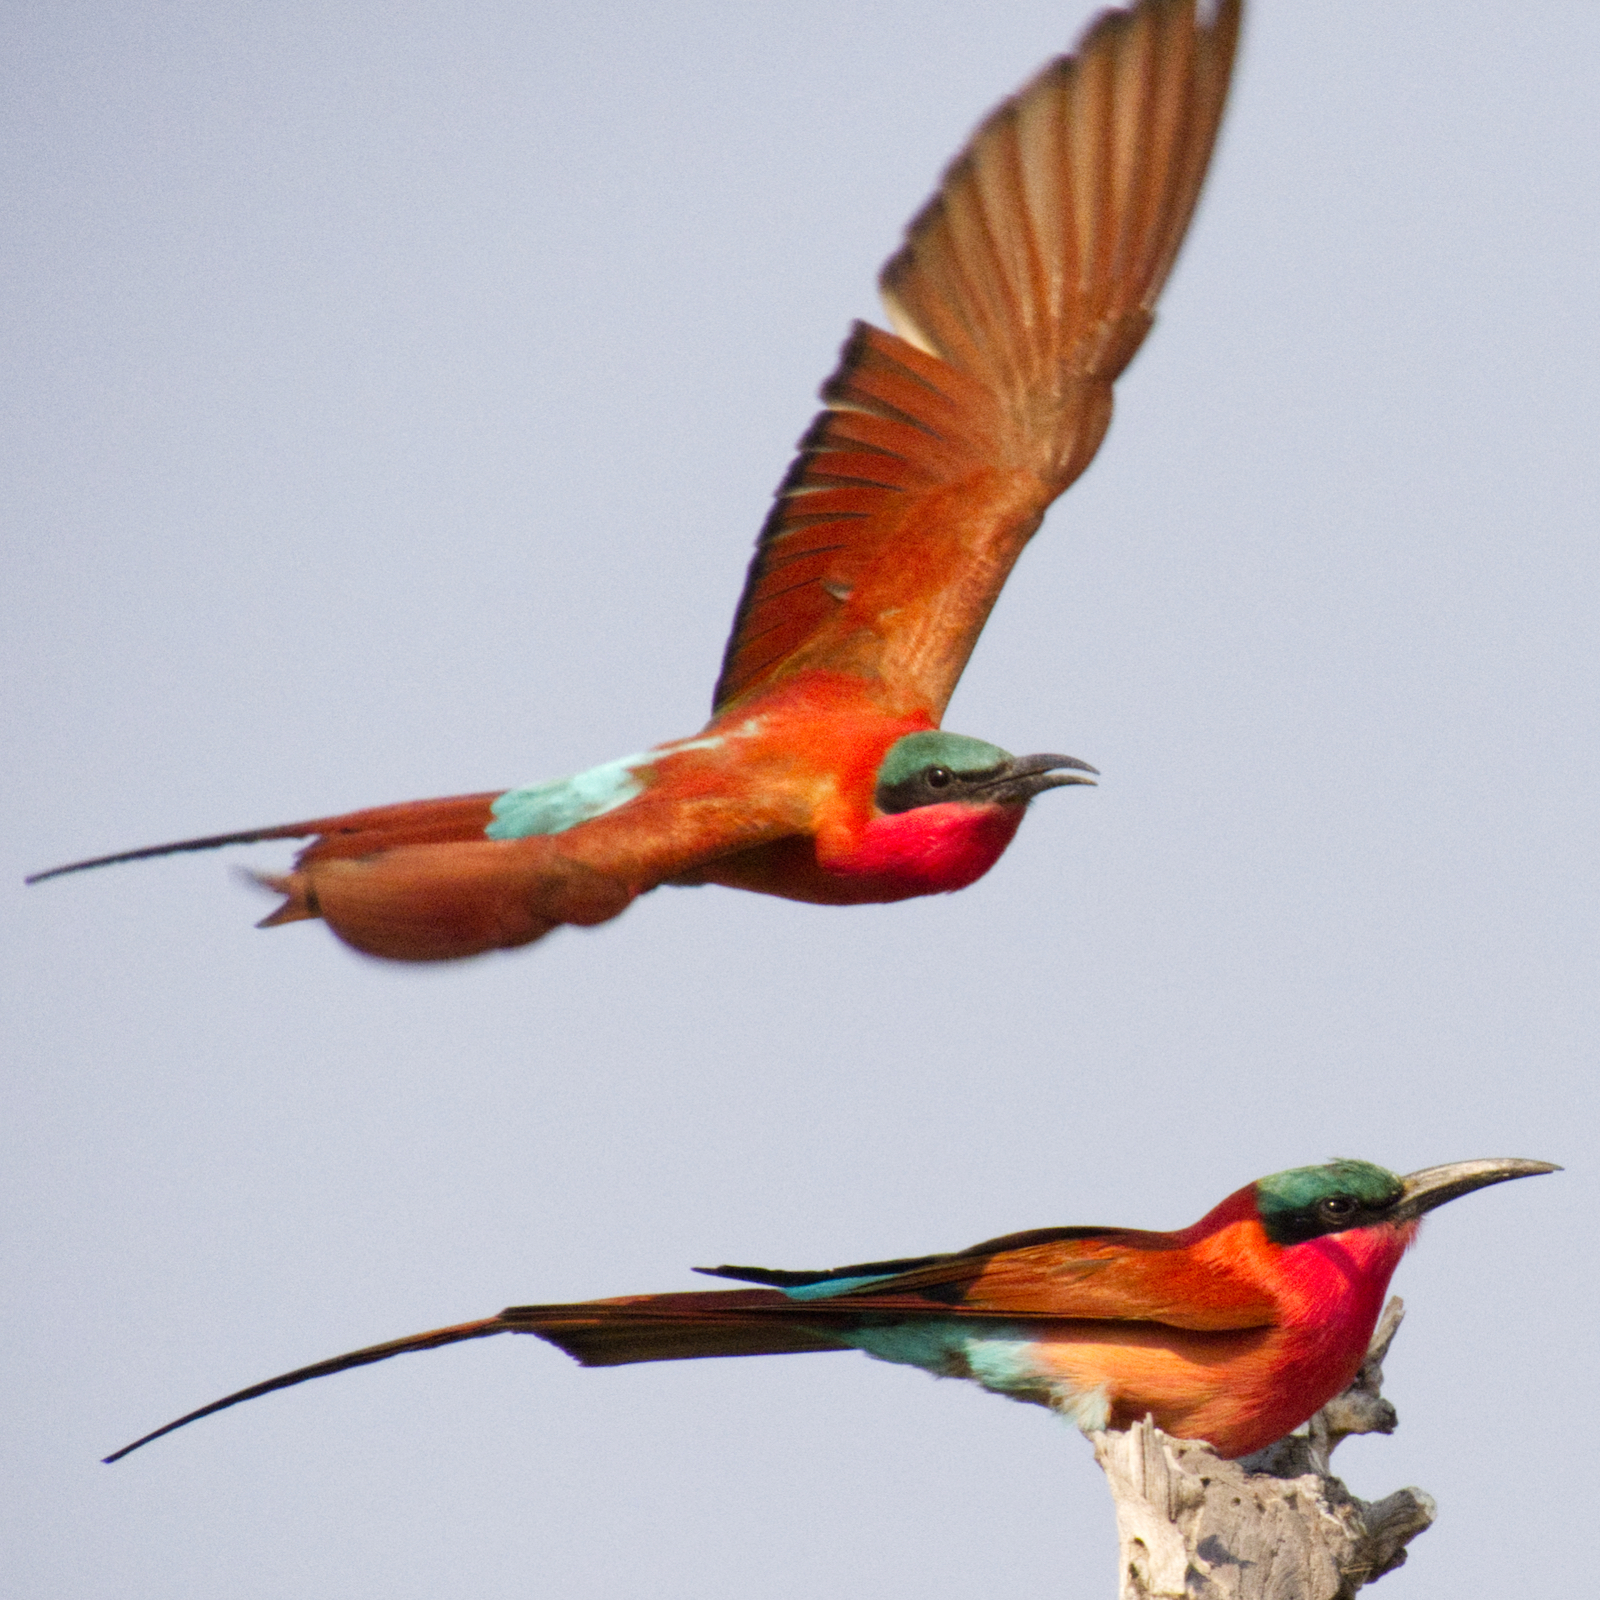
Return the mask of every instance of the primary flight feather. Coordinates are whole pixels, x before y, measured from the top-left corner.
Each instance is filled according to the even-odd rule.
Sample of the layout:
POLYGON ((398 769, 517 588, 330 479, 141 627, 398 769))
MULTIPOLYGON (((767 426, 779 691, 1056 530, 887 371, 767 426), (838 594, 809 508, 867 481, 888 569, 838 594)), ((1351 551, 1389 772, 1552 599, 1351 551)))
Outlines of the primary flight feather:
POLYGON ((263 926, 319 917, 355 949, 399 960, 451 959, 530 943, 560 925, 603 923, 661 883, 726 885, 825 905, 883 902, 963 888, 988 871, 1009 844, 1031 799, 1047 788, 1091 782, 1092 767, 1062 754, 1016 757, 989 743, 939 729, 947 702, 1011 568, 1050 504, 1093 459, 1112 415, 1112 385, 1140 346, 1192 214, 1220 122, 1237 38, 1242 1, 1144 0, 1093 23, 1074 54, 1055 61, 981 125, 880 275, 893 333, 858 323, 759 537, 704 730, 567 778, 499 792, 412 802, 102 856, 40 873, 30 882, 117 862, 232 844, 311 837, 288 874, 262 878, 286 898, 263 926))

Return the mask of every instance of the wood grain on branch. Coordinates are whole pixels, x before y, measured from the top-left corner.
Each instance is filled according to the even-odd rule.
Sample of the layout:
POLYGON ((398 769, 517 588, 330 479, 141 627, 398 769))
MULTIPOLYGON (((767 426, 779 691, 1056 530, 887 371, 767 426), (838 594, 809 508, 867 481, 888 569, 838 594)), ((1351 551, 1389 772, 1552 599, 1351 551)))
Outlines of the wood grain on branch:
POLYGON ((1403 1316, 1403 1303, 1395 1296, 1384 1310, 1357 1379, 1294 1434, 1238 1462, 1221 1459, 1203 1442, 1170 1438, 1147 1420, 1123 1432, 1101 1432, 1091 1438, 1112 1491, 1119 1525, 1120 1600, 1350 1600, 1360 1588, 1404 1563, 1407 1542, 1429 1526, 1436 1512, 1431 1498, 1418 1489, 1402 1489, 1374 1504, 1357 1499, 1329 1469, 1329 1455, 1342 1439, 1356 1433, 1393 1432, 1397 1419, 1392 1405, 1381 1397, 1382 1362, 1403 1316))

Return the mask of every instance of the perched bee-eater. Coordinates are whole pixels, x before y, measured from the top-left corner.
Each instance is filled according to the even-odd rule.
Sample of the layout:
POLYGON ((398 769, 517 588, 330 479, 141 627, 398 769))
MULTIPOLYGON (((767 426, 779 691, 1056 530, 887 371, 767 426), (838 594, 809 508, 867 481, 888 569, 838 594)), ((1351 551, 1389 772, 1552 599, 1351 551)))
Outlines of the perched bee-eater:
POLYGON ((1110 422, 1113 383, 1141 345, 1196 202, 1223 110, 1242 0, 1197 15, 1195 0, 1143 0, 1094 23, 1074 56, 1058 59, 981 125, 880 275, 893 333, 857 324, 760 534, 715 690, 713 718, 700 733, 564 778, 500 792, 402 804, 136 850, 59 867, 30 881, 118 861, 274 839, 312 837, 288 874, 261 879, 286 897, 262 926, 319 917, 355 949, 399 960, 443 960, 528 944, 562 924, 601 924, 658 884, 721 884, 823 905, 885 902, 966 887, 988 870, 1009 844, 1031 799, 1048 788, 1090 782, 1091 767, 1061 754, 1014 756, 990 743, 939 729, 945 707, 1008 573, 1052 501, 1088 467, 1110 422))
POLYGON ((954 1253, 804 1272, 725 1266, 696 1271, 771 1287, 646 1295, 566 1304, 511 1307, 491 1318, 426 1332, 335 1357, 251 1386, 169 1423, 105 1459, 112 1461, 190 1422, 268 1392, 397 1355, 507 1332, 536 1334, 591 1367, 701 1357, 853 1350, 948 1377, 966 1378, 1009 1398, 1049 1406, 1087 1431, 1125 1427, 1147 1415, 1174 1436, 1205 1440, 1226 1457, 1244 1456, 1286 1434, 1349 1385, 1362 1363, 1393 1272, 1428 1210, 1486 1185, 1560 1169, 1545 1162, 1500 1157, 1431 1167, 1402 1178, 1367 1162, 1344 1160, 1281 1172, 1240 1189, 1187 1229, 1163 1232, 1090 1226, 1046 1228, 1006 1236, 954 1253))

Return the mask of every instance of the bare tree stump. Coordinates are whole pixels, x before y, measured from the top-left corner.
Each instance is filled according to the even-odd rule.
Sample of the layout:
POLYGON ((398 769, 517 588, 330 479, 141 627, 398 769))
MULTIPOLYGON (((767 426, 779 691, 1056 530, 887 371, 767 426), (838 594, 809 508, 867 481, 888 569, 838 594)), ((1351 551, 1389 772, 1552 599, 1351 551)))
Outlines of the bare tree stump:
POLYGON ((1407 1543, 1431 1524, 1436 1510, 1430 1497, 1419 1489, 1402 1489, 1375 1504, 1359 1501, 1329 1469, 1329 1455, 1342 1439, 1356 1433, 1392 1433, 1398 1421, 1393 1406, 1381 1397, 1382 1362, 1404 1315, 1397 1296, 1387 1304, 1355 1382, 1294 1433, 1250 1457, 1227 1462, 1201 1442, 1171 1438, 1146 1420, 1123 1432, 1102 1432, 1090 1436, 1115 1500, 1120 1544, 1120 1600, 1350 1600, 1360 1588, 1404 1563, 1407 1543))

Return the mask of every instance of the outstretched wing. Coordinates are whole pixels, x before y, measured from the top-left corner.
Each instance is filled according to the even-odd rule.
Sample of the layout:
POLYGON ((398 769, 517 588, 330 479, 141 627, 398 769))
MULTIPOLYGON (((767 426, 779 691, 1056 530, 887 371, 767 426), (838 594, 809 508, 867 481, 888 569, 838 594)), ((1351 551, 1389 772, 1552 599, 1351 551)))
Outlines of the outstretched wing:
POLYGON ((1111 418, 1111 386, 1139 347, 1193 211, 1222 114, 1239 25, 1241 0, 1220 0, 1209 18, 1190 0, 1143 0, 1131 10, 1101 16, 1072 56, 1060 58, 983 123, 882 273, 880 286, 896 335, 858 323, 822 396, 827 406, 808 429, 758 541, 714 697, 719 712, 777 677, 819 667, 878 680, 895 709, 941 715, 1008 573, 1048 506, 1092 460, 1111 418))

